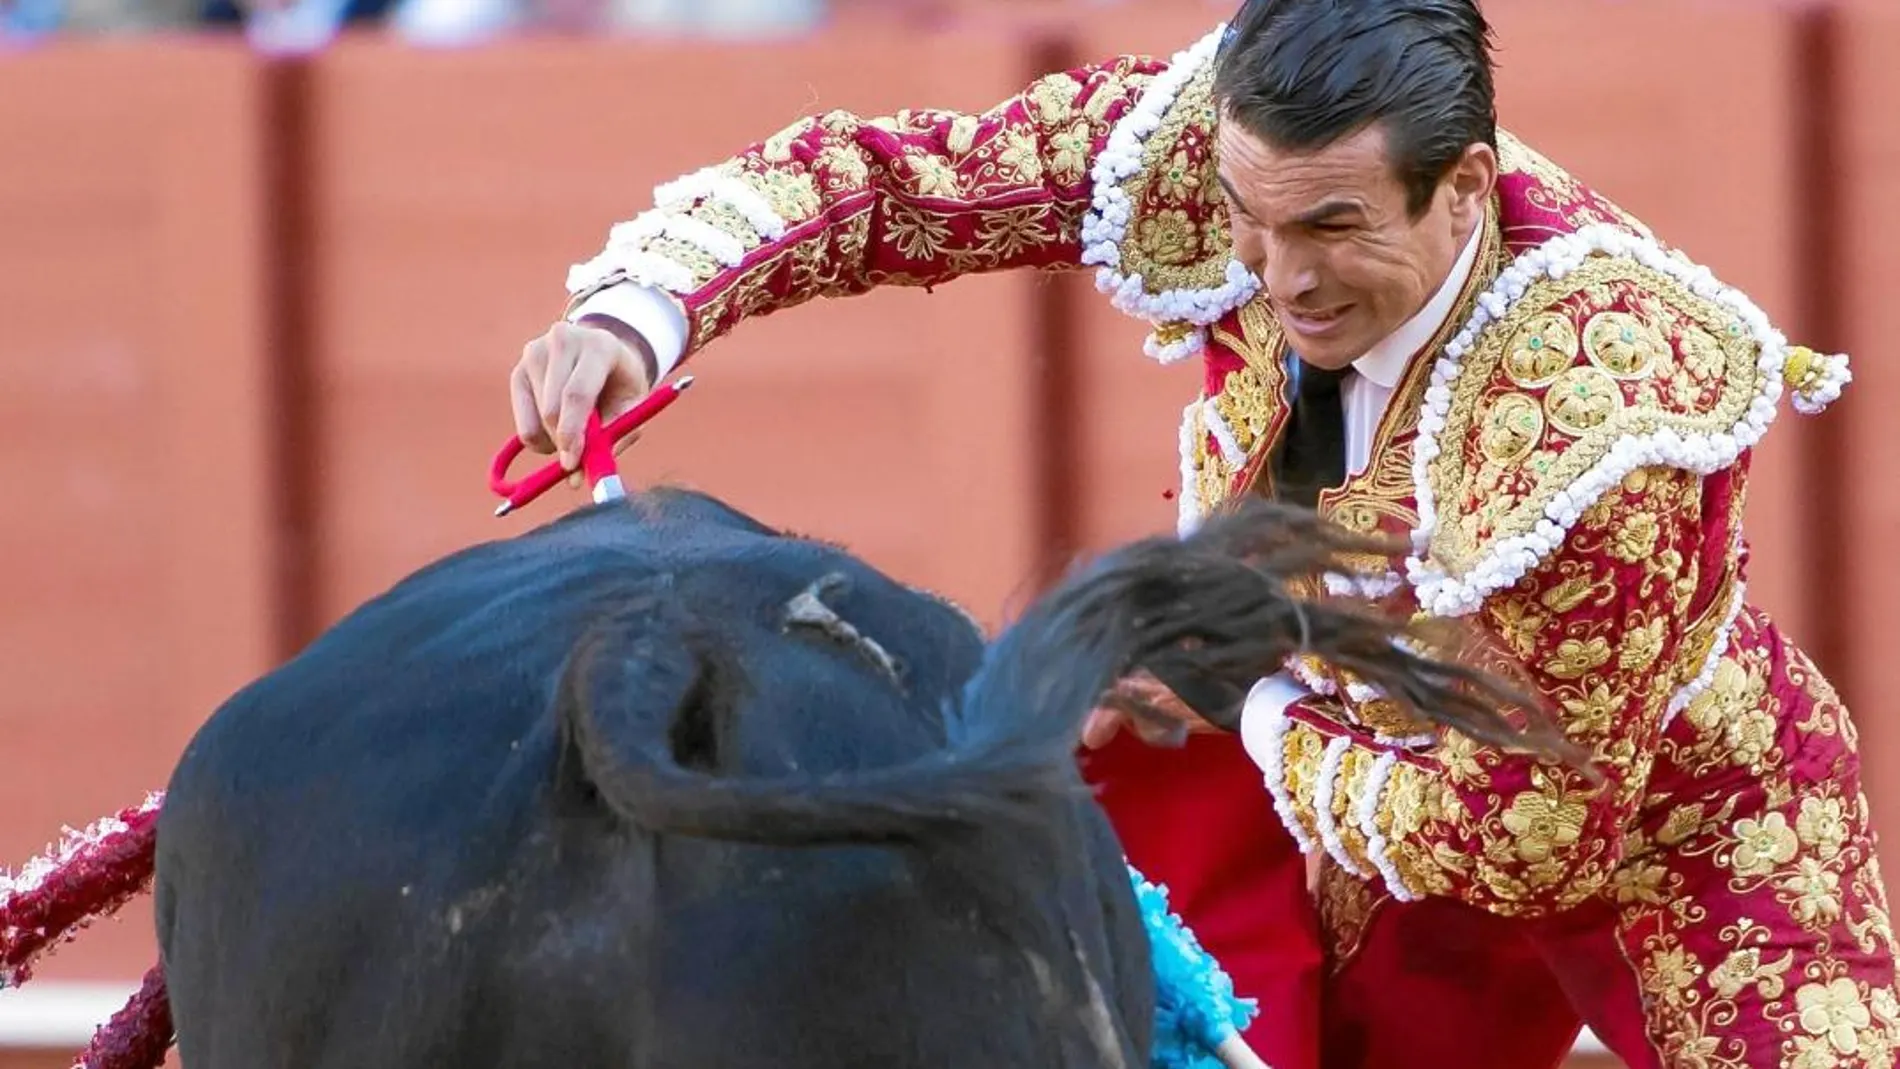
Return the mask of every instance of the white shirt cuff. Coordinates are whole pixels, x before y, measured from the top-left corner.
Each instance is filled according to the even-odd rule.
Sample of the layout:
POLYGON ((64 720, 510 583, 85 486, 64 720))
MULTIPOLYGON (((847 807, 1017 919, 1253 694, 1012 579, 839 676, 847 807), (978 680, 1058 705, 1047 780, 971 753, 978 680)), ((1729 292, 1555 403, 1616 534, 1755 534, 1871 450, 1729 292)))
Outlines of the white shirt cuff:
POLYGON ((587 315, 603 315, 624 324, 645 339, 653 350, 657 365, 656 381, 663 380, 679 364, 685 347, 688 325, 679 308, 663 291, 629 282, 621 282, 596 292, 587 298, 571 312, 569 319, 571 323, 587 315))
POLYGON ((1270 748, 1282 744, 1280 734, 1274 727, 1283 717, 1285 709, 1294 702, 1309 696, 1311 692, 1287 673, 1283 672, 1262 679, 1253 686, 1243 704, 1240 732, 1244 748, 1256 765, 1264 771, 1281 768, 1284 763, 1283 755, 1273 755, 1270 748))

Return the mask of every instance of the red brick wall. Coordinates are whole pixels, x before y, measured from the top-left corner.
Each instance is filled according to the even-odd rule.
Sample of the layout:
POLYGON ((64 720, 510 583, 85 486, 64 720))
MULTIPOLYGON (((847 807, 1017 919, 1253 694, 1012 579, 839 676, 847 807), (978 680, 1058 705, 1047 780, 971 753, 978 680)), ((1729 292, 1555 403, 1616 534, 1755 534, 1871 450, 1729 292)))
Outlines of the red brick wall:
MULTIPOLYGON (((649 188, 817 109, 986 108, 1043 68, 1133 49, 1168 54, 1203 33, 1232 4, 960 0, 931 34, 880 8, 805 42, 750 46, 535 42, 435 54, 354 40, 306 64, 265 65, 236 48, 186 41, 50 47, 1 63, 0 272, 0 465, 13 474, 0 535, 0 674, 8 775, 0 784, 0 863, 19 863, 54 836, 160 786, 185 737, 224 695, 361 600, 443 551, 536 521, 493 521, 483 479, 489 453, 510 429, 503 380, 521 344, 558 312, 564 270, 647 202, 649 188), (691 106, 662 106, 658 86, 689 90, 691 106)), ((1900 127, 1890 121, 1900 14, 1876 0, 1842 7, 1673 0, 1495 0, 1504 122, 1750 293, 1798 339, 1855 352, 1858 383, 1824 421, 1785 417, 1760 455, 1751 512, 1756 594, 1813 648, 1856 708, 1879 824, 1900 823, 1900 735, 1886 724, 1900 680, 1884 617, 1900 590, 1879 549, 1900 526, 1900 448, 1883 432, 1900 380, 1883 347, 1900 332, 1900 216, 1888 177, 1900 170, 1900 127)), ((1108 309, 1085 279, 1018 276, 814 305, 746 327, 701 359, 702 384, 624 462, 631 480, 693 482, 775 521, 848 542, 886 569, 952 595, 992 622, 1021 599, 1053 556, 1170 527, 1177 414, 1195 387, 1192 367, 1158 368, 1139 353, 1141 329, 1108 309)), ((154 954, 142 904, 57 955, 46 979, 135 979, 154 954)))

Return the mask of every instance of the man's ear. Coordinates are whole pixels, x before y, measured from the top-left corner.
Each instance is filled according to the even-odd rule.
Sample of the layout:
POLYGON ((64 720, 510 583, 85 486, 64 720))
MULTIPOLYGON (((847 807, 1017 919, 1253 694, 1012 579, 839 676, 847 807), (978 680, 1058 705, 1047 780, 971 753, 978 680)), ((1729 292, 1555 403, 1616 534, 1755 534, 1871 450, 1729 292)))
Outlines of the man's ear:
POLYGON ((1462 229, 1474 225, 1483 217, 1488 202, 1496 186, 1499 170, 1498 156, 1494 148, 1481 141, 1468 145, 1446 176, 1446 184, 1450 191, 1453 220, 1462 229))

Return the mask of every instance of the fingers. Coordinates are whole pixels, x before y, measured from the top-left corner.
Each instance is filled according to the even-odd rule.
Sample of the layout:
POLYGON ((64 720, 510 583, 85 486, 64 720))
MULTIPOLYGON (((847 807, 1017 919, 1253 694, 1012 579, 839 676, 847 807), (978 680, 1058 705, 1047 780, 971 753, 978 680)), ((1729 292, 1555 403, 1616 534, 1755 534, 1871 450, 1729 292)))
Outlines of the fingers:
MULTIPOLYGON (((585 443, 585 427, 591 414, 598 411, 604 424, 635 407, 652 388, 644 366, 629 345, 617 335, 601 328, 557 322, 543 335, 527 344, 511 376, 510 391, 516 433, 527 447, 541 453, 557 453, 563 467, 577 470, 585 443)), ((634 432, 613 444, 616 456, 628 449, 641 436, 634 432)), ((582 476, 575 470, 567 480, 570 486, 580 486, 582 476)))
POLYGON ((1092 749, 1105 745, 1123 728, 1130 730, 1145 744, 1165 748, 1178 748, 1184 745, 1189 734, 1220 730, 1198 716, 1164 684, 1144 671, 1123 678, 1104 697, 1084 725, 1083 743, 1092 749))
MULTIPOLYGON (((578 466, 588 417, 597 410, 605 423, 632 409, 651 390, 643 367, 625 343, 608 331, 560 322, 525 348, 511 384, 517 431, 525 444, 542 452, 557 452, 564 466, 578 466)), ((631 436, 617 444, 617 453, 631 444, 631 436)))
POLYGON ((566 385, 572 374, 575 361, 579 354, 579 346, 573 343, 567 324, 557 322, 546 335, 547 349, 546 365, 541 376, 538 397, 538 410, 545 430, 555 448, 561 452, 563 464, 570 464, 569 457, 558 436, 566 385))
POLYGON ((1128 718, 1127 722, 1137 736, 1146 745, 1163 748, 1178 748, 1184 745, 1190 729, 1186 722, 1161 713, 1144 710, 1128 718))
POLYGON ((510 393, 516 434, 528 448, 541 453, 553 452, 553 445, 543 426, 536 396, 540 362, 545 356, 537 357, 532 355, 539 345, 538 341, 525 348, 523 358, 511 372, 510 393))
POLYGON ((612 365, 604 354, 584 351, 573 362, 571 372, 560 390, 558 423, 554 433, 554 440, 564 463, 570 466, 578 464, 587 419, 595 410, 612 365))
POLYGON ((1099 749, 1109 743, 1119 731, 1124 719, 1120 712, 1107 708, 1095 708, 1085 722, 1082 734, 1082 744, 1090 750, 1099 749))
POLYGON ((1108 707, 1099 707, 1092 711, 1083 726, 1081 745, 1090 750, 1099 749, 1109 744, 1124 729, 1131 730, 1144 744, 1164 748, 1177 748, 1184 744, 1186 735, 1190 729, 1180 721, 1153 716, 1133 715, 1124 710, 1108 707))

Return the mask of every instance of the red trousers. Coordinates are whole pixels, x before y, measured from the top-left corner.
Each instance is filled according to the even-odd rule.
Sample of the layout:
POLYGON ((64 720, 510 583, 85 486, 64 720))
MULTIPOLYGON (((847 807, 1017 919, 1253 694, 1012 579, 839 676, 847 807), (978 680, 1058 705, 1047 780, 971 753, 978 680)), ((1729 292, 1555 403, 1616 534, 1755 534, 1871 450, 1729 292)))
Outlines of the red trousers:
POLYGON ((1894 940, 1857 777, 1842 768, 1826 779, 1800 782, 1789 796, 1728 788, 1699 802, 1712 819, 1642 848, 1606 894, 1553 917, 1505 919, 1444 898, 1399 904, 1356 878, 1329 867, 1315 905, 1305 890, 1305 864, 1277 820, 1258 772, 1231 736, 1192 736, 1185 751, 1150 749, 1126 737, 1082 760, 1134 865, 1169 889, 1176 909, 1262 1012, 1246 1038, 1275 1069, 1553 1069, 1561 1064, 1585 1021, 1630 1069, 1892 1069, 1900 1042, 1900 998, 1895 994, 1894 940))
POLYGON ((1320 1069, 1320 990, 1323 961, 1317 915, 1305 889, 1305 863, 1274 813, 1260 773, 1234 735, 1192 735, 1182 750, 1151 748, 1125 733, 1103 749, 1084 755, 1082 767, 1115 827, 1129 859, 1149 879, 1168 888, 1171 904, 1207 949, 1230 973, 1240 996, 1258 999, 1261 1012, 1245 1038, 1274 1069, 1320 1069))

